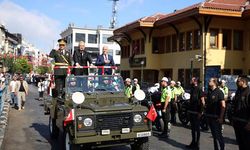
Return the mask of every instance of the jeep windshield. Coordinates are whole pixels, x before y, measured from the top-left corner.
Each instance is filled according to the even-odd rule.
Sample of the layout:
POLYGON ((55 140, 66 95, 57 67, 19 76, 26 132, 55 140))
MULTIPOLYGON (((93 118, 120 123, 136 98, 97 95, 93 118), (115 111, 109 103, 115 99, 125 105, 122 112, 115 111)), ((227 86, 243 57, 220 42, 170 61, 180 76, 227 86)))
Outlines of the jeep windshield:
POLYGON ((72 93, 77 92, 89 93, 102 92, 123 92, 124 90, 124 86, 123 79, 119 76, 108 76, 99 75, 95 76, 72 76, 68 77, 66 82, 67 86, 66 85, 68 92, 72 93))

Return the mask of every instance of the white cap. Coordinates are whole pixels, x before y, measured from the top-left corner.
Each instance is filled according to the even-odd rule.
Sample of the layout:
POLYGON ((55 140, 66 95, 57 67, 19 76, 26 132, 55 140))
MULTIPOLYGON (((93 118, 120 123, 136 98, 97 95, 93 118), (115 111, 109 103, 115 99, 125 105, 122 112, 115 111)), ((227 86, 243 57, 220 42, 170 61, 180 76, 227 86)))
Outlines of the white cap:
POLYGON ((130 78, 126 78, 125 82, 126 81, 127 82, 131 82, 131 79, 130 78))
POLYGON ((179 81, 177 81, 177 85, 179 85, 180 87, 181 83, 180 81, 179 81))
POLYGON ((167 77, 163 77, 161 81, 163 81, 168 82, 168 78, 167 77))
POLYGON ((170 83, 172 84, 176 84, 176 82, 172 80, 170 83))
POLYGON ((226 81, 225 80, 221 80, 222 83, 226 83, 226 81))
POLYGON ((136 78, 133 79, 134 82, 138 82, 138 79, 136 78))

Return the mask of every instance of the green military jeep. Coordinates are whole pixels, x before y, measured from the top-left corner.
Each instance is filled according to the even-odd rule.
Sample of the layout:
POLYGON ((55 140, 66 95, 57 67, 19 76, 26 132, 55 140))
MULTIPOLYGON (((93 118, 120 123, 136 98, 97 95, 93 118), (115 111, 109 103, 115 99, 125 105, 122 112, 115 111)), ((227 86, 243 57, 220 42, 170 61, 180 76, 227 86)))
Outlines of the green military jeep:
POLYGON ((131 101, 124 95, 124 82, 120 76, 113 75, 111 76, 107 75, 77 76, 71 75, 66 78, 65 92, 63 98, 55 98, 53 99, 49 108, 50 115, 49 124, 49 130, 52 138, 56 138, 59 136, 59 132, 63 132, 64 146, 65 150, 81 149, 85 149, 114 146, 123 145, 131 145, 131 149, 138 150, 149 150, 149 141, 148 137, 151 136, 151 122, 146 117, 148 111, 147 107, 140 105, 140 100, 145 99, 145 94, 141 91, 136 92, 135 96, 138 100, 131 101))

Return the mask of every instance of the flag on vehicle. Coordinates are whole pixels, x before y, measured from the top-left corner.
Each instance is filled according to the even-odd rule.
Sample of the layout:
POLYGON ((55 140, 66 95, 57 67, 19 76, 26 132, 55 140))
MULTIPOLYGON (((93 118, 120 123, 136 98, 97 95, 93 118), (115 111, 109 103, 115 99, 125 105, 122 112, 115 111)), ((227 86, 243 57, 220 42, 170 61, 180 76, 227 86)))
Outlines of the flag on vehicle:
POLYGON ((157 117, 157 113, 154 107, 154 105, 151 105, 150 109, 146 117, 150 120, 152 121, 156 121, 155 120, 157 117))
POLYGON ((71 109, 71 110, 68 115, 64 121, 64 126, 66 126, 66 125, 74 120, 74 112, 75 114, 74 109, 71 109))

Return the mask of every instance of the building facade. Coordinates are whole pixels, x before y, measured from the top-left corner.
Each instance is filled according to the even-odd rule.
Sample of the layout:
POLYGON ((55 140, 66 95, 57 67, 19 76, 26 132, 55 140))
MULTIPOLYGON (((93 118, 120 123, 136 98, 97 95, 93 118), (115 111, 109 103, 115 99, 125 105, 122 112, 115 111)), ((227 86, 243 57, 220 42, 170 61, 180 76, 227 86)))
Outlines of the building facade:
POLYGON ((67 45, 68 51, 69 49, 72 55, 73 55, 74 50, 78 48, 78 45, 80 41, 84 41, 85 43, 86 50, 91 54, 93 60, 95 61, 98 55, 102 53, 102 47, 105 45, 109 47, 109 54, 113 56, 115 64, 120 66, 120 46, 115 42, 109 42, 108 39, 109 37, 113 36, 113 30, 111 29, 98 28, 96 29, 82 28, 74 27, 73 25, 69 25, 69 26, 66 30, 61 33, 61 37, 67 40, 67 45))
POLYGON ((142 77, 144 81, 151 82, 157 82, 161 77, 166 76, 172 79, 181 81, 185 86, 189 86, 190 77, 193 76, 199 77, 203 81, 203 85, 207 85, 206 80, 211 77, 218 77, 222 74, 235 75, 250 73, 250 63, 248 63, 250 56, 250 9, 249 0, 208 0, 168 14, 158 14, 140 19, 119 28, 114 31, 114 36, 109 39, 121 44, 121 74, 125 77, 136 77, 140 79, 142 77))

